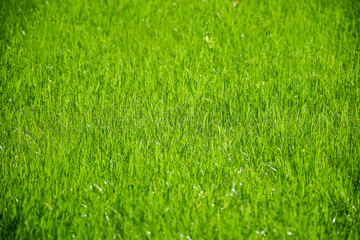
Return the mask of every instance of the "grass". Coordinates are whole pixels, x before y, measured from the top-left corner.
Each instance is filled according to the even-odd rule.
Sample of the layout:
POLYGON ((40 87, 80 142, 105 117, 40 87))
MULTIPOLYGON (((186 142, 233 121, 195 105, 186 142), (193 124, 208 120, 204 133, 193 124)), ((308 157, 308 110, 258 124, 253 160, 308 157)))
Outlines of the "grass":
POLYGON ((235 8, 232 1, 163 1, 157 0, 51 1, 5 1, 0 4, 0 239, 111 239, 360 239, 360 54, 360 2, 348 0, 241 0, 235 8))

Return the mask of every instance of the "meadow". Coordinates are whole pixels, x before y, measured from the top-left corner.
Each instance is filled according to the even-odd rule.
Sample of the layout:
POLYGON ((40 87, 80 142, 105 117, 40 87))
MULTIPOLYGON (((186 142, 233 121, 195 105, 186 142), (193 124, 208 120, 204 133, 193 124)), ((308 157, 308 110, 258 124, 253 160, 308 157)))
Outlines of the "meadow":
POLYGON ((0 7, 0 239, 298 239, 360 239, 360 1, 352 0, 201 0, 103 0, 99 1, 83 0, 2 0, 0 7))

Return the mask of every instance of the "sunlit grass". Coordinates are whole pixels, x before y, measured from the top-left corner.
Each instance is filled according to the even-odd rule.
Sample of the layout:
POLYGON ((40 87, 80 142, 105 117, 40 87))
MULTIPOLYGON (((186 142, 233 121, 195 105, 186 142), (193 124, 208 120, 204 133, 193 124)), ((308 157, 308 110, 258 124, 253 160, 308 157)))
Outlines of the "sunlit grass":
POLYGON ((360 98, 359 61, 360 5, 358 1, 342 0, 203 1, 69 1, 18 1, 4 1, 0 6, 0 235, 1 239, 25 238, 92 239, 126 238, 193 239, 358 239, 360 226, 360 98))

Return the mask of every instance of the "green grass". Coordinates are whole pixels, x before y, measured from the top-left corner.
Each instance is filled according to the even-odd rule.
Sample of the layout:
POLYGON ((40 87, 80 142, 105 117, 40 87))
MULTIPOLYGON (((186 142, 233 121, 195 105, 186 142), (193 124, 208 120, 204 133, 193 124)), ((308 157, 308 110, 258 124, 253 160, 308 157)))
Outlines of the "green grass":
POLYGON ((0 5, 0 239, 112 239, 360 239, 360 2, 348 0, 241 0, 236 8, 231 1, 211 1, 109 0, 99 1, 5 0, 0 5))

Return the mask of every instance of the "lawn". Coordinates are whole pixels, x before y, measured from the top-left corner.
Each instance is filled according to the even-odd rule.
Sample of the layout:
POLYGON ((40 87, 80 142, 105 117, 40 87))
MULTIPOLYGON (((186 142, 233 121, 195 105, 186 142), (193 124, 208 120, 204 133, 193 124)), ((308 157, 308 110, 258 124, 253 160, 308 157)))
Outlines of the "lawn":
POLYGON ((360 2, 355 0, 177 0, 98 0, 2 0, 0 7, 0 239, 286 239, 360 239, 360 2))

